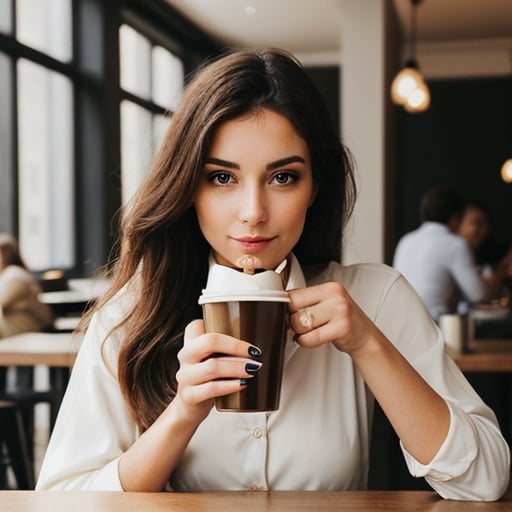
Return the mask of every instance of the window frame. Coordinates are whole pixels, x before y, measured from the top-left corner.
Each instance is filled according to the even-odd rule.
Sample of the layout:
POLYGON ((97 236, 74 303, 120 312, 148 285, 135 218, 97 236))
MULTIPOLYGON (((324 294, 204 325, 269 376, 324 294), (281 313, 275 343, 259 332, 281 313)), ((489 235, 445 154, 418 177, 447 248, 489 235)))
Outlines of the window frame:
POLYGON ((118 235, 117 214, 121 204, 120 164, 121 160, 120 105, 123 100, 131 101, 156 114, 169 113, 160 106, 121 89, 119 75, 119 28, 123 22, 129 24, 155 44, 168 50, 182 60, 186 77, 205 59, 217 54, 221 46, 163 0, 72 0, 72 39, 73 55, 70 62, 63 62, 42 52, 24 45, 16 40, 15 0, 11 0, 12 34, 0 33, 0 52, 10 59, 11 108, 6 122, 11 139, 10 168, 0 178, 3 191, 0 198, 9 205, 2 209, 8 216, 2 228, 17 236, 19 232, 18 161, 17 89, 16 64, 18 59, 24 58, 67 77, 73 82, 74 149, 75 265, 65 273, 70 277, 91 276, 116 258, 115 248, 118 235))

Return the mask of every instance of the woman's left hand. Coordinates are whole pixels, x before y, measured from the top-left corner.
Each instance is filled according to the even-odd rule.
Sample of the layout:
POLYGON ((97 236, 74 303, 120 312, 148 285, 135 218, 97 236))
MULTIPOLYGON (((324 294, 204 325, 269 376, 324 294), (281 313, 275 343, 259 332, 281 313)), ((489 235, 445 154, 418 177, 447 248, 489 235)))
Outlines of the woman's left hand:
POLYGON ((436 454, 446 438, 450 423, 450 412, 445 402, 418 373, 359 307, 341 284, 330 282, 302 289, 291 290, 289 307, 291 328, 296 332, 296 340, 302 347, 316 347, 326 343, 333 343, 337 349, 349 354, 358 370, 394 428, 403 445, 414 458, 423 464, 428 464, 436 454))
POLYGON ((363 348, 366 343, 377 328, 358 306, 341 284, 334 282, 329 282, 302 289, 289 290, 290 299, 289 308, 291 329, 296 333, 295 339, 300 346, 312 348, 328 343, 332 343, 341 351, 351 354, 363 348))

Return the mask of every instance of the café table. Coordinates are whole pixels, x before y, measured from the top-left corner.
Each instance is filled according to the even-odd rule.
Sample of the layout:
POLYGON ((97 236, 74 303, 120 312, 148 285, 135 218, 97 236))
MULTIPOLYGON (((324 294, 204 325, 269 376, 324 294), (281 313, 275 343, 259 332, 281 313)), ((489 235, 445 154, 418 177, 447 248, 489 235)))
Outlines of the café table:
POLYGON ((456 352, 447 348, 448 352, 460 369, 464 372, 486 372, 495 373, 512 372, 512 340, 504 339, 497 340, 487 339, 476 339, 468 341, 465 352, 456 352))
POLYGON ((90 278, 85 278, 81 279, 69 279, 67 283, 67 289, 42 292, 39 296, 39 299, 51 307, 55 317, 80 316, 85 310, 96 302, 106 291, 110 285, 110 279, 90 278))
POLYGON ((55 317, 80 316, 97 298, 79 291, 73 290, 63 290, 61 291, 52 291, 39 294, 39 300, 44 303, 50 306, 55 317))
POLYGON ((490 512, 512 510, 512 497, 508 495, 498 502, 475 502, 444 500, 431 491, 334 491, 330 492, 302 491, 255 491, 180 493, 136 493, 73 491, 0 491, 0 511, 5 512, 81 512, 85 511, 104 512, 135 512, 139 511, 150 512, 244 512, 349 511, 438 512, 459 511, 463 512, 480 511, 490 512))
POLYGON ((35 403, 39 401, 48 401, 50 405, 50 425, 54 424, 58 410, 68 382, 71 368, 76 358, 84 335, 71 332, 30 332, 13 336, 0 340, 0 366, 19 366, 28 367, 45 366, 49 368, 49 390, 42 392, 34 390, 15 392, 11 395, 4 393, 3 398, 13 397, 18 400, 31 401, 35 403))
POLYGON ((73 365, 82 340, 82 335, 70 332, 30 332, 13 336, 0 340, 0 366, 35 366, 40 365, 65 368, 69 373, 69 368, 73 365))

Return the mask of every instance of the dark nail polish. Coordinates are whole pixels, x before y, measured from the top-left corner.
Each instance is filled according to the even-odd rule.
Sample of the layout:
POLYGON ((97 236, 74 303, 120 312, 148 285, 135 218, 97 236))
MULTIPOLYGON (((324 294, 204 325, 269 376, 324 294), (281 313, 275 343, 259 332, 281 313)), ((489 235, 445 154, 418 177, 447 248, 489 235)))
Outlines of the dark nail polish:
POLYGON ((257 347, 253 345, 250 345, 248 349, 248 353, 251 358, 254 359, 258 360, 261 359, 262 354, 261 350, 257 347))
POLYGON ((248 385, 248 379, 246 379, 242 378, 241 380, 240 378, 240 386, 244 386, 248 385))
POLYGON ((250 374, 256 374, 260 369, 262 365, 261 364, 253 363, 246 363, 245 367, 245 371, 250 374))

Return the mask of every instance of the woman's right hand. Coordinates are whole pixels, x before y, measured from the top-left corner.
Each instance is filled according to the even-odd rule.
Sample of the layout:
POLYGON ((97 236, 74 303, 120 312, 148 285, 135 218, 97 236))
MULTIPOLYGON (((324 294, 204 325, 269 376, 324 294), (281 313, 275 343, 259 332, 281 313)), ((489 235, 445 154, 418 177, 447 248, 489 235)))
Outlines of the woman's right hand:
POLYGON ((178 355, 180 367, 176 375, 178 385, 176 396, 152 425, 135 442, 121 457, 119 464, 119 476, 123 489, 127 491, 162 491, 176 466, 179 462, 196 429, 209 413, 213 405, 214 398, 244 389, 245 385, 241 384, 240 379, 250 379, 261 365, 256 359, 260 350, 248 343, 226 335, 205 333, 203 320, 195 320, 186 327, 184 335, 184 345, 178 355))
POLYGON ((213 405, 214 398, 233 393, 242 390, 248 385, 243 381, 253 377, 262 365, 258 361, 262 352, 255 346, 228 335, 213 333, 206 333, 203 320, 195 320, 187 325, 184 335, 184 345, 178 354, 180 367, 176 375, 178 386, 176 395, 173 401, 175 406, 179 406, 183 415, 193 422, 200 423, 209 413, 213 405))

